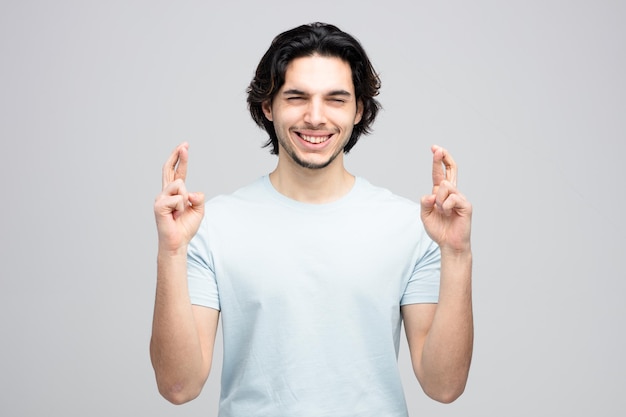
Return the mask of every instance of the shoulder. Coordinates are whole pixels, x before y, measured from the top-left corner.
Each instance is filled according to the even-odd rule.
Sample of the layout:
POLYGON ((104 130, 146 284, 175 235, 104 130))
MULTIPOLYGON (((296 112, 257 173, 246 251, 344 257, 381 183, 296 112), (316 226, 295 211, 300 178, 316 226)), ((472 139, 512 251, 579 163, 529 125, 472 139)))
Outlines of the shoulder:
POLYGON ((396 194, 386 188, 380 186, 374 185, 367 180, 361 177, 357 177, 358 195, 358 200, 364 204, 375 205, 380 205, 388 207, 392 207, 409 211, 418 210, 420 207, 418 203, 407 198, 396 194))
POLYGON ((396 194, 386 188, 374 185, 364 179, 359 177, 356 184, 355 197, 351 200, 351 204, 347 208, 349 212, 348 216, 355 221, 368 224, 370 228, 374 228, 387 231, 390 233, 399 233, 400 230, 410 231, 417 236, 422 234, 421 231, 423 227, 420 214, 421 207, 418 203, 407 198, 396 194))
POLYGON ((267 192, 265 184, 265 177, 261 177, 253 182, 238 189, 232 193, 219 195, 212 198, 206 202, 206 210, 211 211, 230 210, 239 206, 243 206, 260 202, 267 198, 267 192))

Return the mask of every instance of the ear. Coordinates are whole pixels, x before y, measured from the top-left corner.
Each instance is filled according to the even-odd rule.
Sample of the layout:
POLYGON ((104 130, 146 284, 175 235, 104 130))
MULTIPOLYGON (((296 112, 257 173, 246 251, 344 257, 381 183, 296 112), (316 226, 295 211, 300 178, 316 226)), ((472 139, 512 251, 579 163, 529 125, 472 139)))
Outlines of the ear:
POLYGON ((357 103, 357 107, 354 121, 354 125, 356 125, 361 121, 363 114, 363 104, 362 100, 358 100, 357 103))
POLYGON ((266 118, 270 121, 273 121, 272 112, 271 100, 267 100, 262 103, 262 109, 264 113, 266 118))

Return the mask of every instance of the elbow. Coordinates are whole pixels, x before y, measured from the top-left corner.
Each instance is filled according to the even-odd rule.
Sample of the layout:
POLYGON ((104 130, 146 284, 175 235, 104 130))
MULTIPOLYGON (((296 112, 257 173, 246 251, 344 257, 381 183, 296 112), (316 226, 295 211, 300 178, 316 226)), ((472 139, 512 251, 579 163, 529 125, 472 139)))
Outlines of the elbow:
POLYGON ((206 378, 190 376, 173 375, 169 375, 164 372, 160 372, 156 371, 156 379, 158 391, 163 398, 175 405, 181 405, 191 401, 198 397, 202 390, 206 378))
POLYGON ((445 404, 449 404, 453 402, 460 397, 463 391, 458 392, 454 392, 450 391, 452 392, 447 392, 435 395, 429 395, 429 397, 438 402, 445 404))
POLYGON ((181 405, 193 400, 199 396, 201 390, 196 388, 186 387, 182 384, 178 383, 171 384, 167 384, 163 383, 158 385, 159 392, 166 400, 175 405, 181 405))
POLYGON ((155 367, 156 384, 160 395, 174 405, 180 405, 193 400, 200 395, 203 385, 204 380, 198 381, 192 378, 186 377, 179 375, 172 375, 155 367))
POLYGON ((438 389, 429 390, 425 390, 426 395, 432 399, 438 402, 445 404, 449 404, 453 402, 459 398, 463 393, 465 389, 465 384, 458 385, 449 385, 445 387, 438 389))
POLYGON ((154 343, 150 344, 150 351, 153 368, 155 373, 156 385, 161 396, 174 405, 180 405, 193 400, 199 396, 206 380, 210 369, 210 363, 207 367, 206 373, 196 372, 181 372, 182 366, 176 364, 166 363, 161 360, 154 343))

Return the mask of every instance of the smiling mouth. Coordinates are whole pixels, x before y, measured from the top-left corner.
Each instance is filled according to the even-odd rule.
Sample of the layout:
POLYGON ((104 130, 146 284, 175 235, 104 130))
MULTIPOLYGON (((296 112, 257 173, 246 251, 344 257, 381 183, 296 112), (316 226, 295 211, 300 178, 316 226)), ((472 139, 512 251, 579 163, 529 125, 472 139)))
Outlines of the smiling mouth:
POLYGON ((301 133, 297 133, 300 138, 307 142, 314 144, 319 144, 324 142, 328 140, 333 135, 318 136, 314 136, 306 135, 301 133))

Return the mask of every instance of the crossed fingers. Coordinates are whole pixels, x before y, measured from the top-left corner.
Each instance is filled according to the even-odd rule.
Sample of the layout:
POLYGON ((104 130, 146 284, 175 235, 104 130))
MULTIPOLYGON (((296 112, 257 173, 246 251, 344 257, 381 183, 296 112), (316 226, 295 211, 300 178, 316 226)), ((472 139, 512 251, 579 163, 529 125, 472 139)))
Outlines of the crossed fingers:
POLYGON ((447 150, 434 144, 431 149, 433 153, 433 165, 432 170, 433 190, 433 194, 437 194, 437 189, 444 180, 450 182, 455 188, 457 184, 457 166, 455 161, 447 150))
POLYGON ((463 210, 468 208, 468 203, 466 199, 457 189, 457 179, 458 169, 455 161, 447 150, 434 144, 431 149, 433 153, 433 165, 432 169, 433 187, 432 194, 434 198, 433 204, 438 212, 446 216, 450 216, 453 211, 463 210))
POLYGON ((162 188, 164 191, 166 187, 173 182, 179 179, 184 182, 186 179, 188 164, 188 143, 184 142, 178 146, 172 153, 164 165, 162 171, 162 188))

